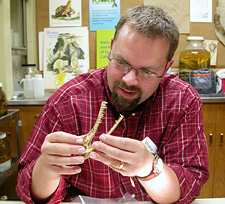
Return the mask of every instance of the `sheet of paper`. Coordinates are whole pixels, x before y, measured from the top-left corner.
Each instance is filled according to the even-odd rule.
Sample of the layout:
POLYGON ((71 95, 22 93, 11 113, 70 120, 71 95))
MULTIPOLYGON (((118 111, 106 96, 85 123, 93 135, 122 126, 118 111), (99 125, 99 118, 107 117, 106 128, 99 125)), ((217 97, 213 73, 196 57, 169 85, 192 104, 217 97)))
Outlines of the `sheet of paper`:
POLYGON ((81 26, 82 24, 82 17, 81 0, 72 0, 71 2, 67 0, 49 0, 49 15, 50 27, 55 27, 74 26, 81 26))
POLYGON ((44 43, 44 32, 39 32, 39 71, 43 71, 43 57, 44 43))
POLYGON ((112 30, 97 30, 96 33, 96 56, 97 68, 100 68, 108 65, 108 53, 110 50, 111 43, 111 39, 114 35, 115 31, 115 29, 110 29, 112 30))
POLYGON ((54 89, 58 88, 65 83, 80 74, 88 72, 89 68, 89 33, 87 27, 62 27, 60 28, 45 28, 44 31, 44 79, 45 89, 54 89))
POLYGON ((116 26, 120 18, 120 0, 101 1, 93 0, 89 0, 89 19, 90 31, 95 31, 98 29, 115 29, 116 26))
POLYGON ((218 41, 216 40, 204 40, 203 44, 205 48, 209 53, 210 51, 210 65, 214 66, 216 65, 217 55, 218 41))
POLYGON ((212 0, 190 0, 190 22, 212 22, 212 0))
POLYGON ((190 17, 189 6, 189 0, 144 0, 144 4, 147 5, 151 5, 156 6, 161 8, 171 16, 175 21, 179 29, 179 32, 185 34, 190 32, 190 25, 189 21, 190 17))

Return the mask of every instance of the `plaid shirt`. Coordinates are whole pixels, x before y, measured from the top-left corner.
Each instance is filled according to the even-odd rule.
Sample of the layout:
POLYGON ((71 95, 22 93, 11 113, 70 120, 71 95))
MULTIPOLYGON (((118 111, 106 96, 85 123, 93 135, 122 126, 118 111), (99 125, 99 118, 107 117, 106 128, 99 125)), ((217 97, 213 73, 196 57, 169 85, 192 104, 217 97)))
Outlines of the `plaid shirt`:
MULTIPOLYGON (((146 101, 138 106, 132 113, 125 113, 125 118, 112 134, 116 136, 125 137, 141 140, 149 136, 158 148, 158 154, 162 159, 166 165, 173 169, 179 179, 181 191, 181 197, 178 203, 189 203, 198 196, 201 188, 208 178, 208 161, 206 140, 203 127, 202 104, 198 94, 194 88, 182 81, 176 76, 167 74, 162 80, 158 89, 155 94, 146 101)), ((107 101, 108 103, 104 116, 93 141, 98 141, 100 134, 108 132, 121 113, 112 103, 106 77, 106 68, 102 68, 90 73, 83 74, 71 80, 56 91, 49 99, 46 103, 32 131, 18 165, 19 173, 18 178, 17 193, 21 200, 27 203, 33 203, 30 192, 31 186, 31 178, 33 166, 41 153, 40 148, 47 134, 57 131, 62 131, 77 135, 83 135, 89 132, 95 122, 102 101, 107 101)), ((135 177, 134 179, 135 187, 132 187, 129 178, 121 175, 102 163, 93 160, 89 158, 81 165, 82 169, 81 173, 72 176, 62 175, 59 186, 49 202, 50 203, 59 203, 62 201, 71 201, 78 194, 88 195, 92 197, 103 198, 116 198, 128 193, 140 201, 151 199, 135 177)))

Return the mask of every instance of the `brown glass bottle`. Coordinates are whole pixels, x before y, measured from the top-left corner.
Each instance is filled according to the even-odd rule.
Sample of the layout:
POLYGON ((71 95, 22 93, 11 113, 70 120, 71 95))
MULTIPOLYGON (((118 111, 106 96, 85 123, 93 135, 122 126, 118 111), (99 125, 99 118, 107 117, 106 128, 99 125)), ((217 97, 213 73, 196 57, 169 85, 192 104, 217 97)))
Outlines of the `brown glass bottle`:
POLYGON ((2 83, 0 83, 0 117, 1 117, 7 114, 7 105, 6 96, 3 90, 2 89, 2 83))
POLYGON ((11 150, 10 145, 7 140, 6 137, 6 133, 2 132, 0 132, 0 173, 5 171, 11 167, 12 158, 11 155, 11 150))
POLYGON ((199 69, 204 68, 209 68, 210 64, 210 54, 203 46, 204 37, 199 37, 191 36, 187 38, 188 44, 186 48, 180 53, 179 68, 179 76, 182 80, 188 82, 189 84, 189 75, 190 71, 199 69))

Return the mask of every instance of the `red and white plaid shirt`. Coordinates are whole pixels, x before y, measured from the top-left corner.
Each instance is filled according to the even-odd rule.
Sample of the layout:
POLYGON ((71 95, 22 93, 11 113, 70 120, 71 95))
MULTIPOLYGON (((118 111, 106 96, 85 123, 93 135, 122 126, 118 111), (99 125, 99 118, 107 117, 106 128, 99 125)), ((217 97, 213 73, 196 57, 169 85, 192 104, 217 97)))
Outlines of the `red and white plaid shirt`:
MULTIPOLYGON (((189 203, 198 196, 202 186, 207 180, 209 175, 208 170, 208 160, 206 140, 203 127, 202 104, 200 97, 195 89, 182 81, 176 76, 167 74, 162 80, 159 88, 156 93, 145 102, 141 104, 130 114, 125 113, 125 118, 119 125, 113 133, 113 135, 141 140, 148 136, 155 143, 158 148, 158 154, 162 159, 176 174, 180 183, 181 193, 181 197, 178 203, 189 203)), ((106 68, 102 68, 90 73, 83 74, 71 80, 56 91, 46 103, 32 131, 18 165, 19 173, 18 178, 17 193, 21 200, 27 203, 33 203, 30 192, 31 188, 31 178, 33 166, 41 153, 40 149, 47 134, 57 131, 62 131, 76 135, 83 135, 89 132, 92 128, 96 120, 102 101, 108 102, 104 116, 93 141, 99 140, 100 134, 108 132, 121 113, 112 103, 107 83, 106 74, 106 68)), ((129 178, 121 175, 102 163, 91 159, 87 159, 82 166, 82 170, 80 174, 69 176, 61 176, 61 180, 57 190, 52 197, 49 203, 57 203, 74 199, 77 194, 82 194, 99 198, 118 198, 127 193, 134 195, 137 200, 142 201, 151 199, 135 177, 134 179, 135 187, 132 187, 129 178)))

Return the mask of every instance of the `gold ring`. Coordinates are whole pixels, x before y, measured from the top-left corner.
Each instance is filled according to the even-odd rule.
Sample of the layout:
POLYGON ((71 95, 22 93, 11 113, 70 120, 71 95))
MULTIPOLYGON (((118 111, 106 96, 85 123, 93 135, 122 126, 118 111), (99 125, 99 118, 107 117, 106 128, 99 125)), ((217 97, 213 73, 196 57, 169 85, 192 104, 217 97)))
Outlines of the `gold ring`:
POLYGON ((120 170, 123 169, 124 165, 124 162, 121 161, 119 167, 120 170))

